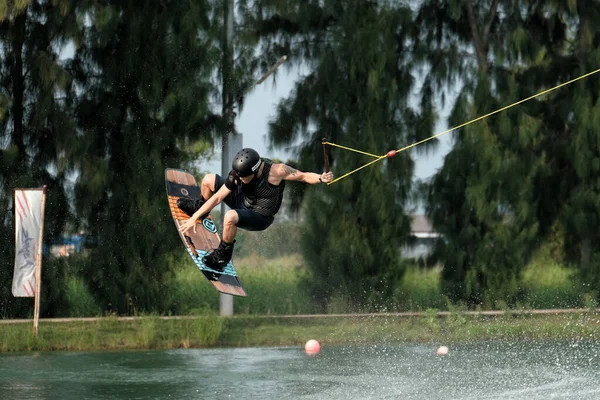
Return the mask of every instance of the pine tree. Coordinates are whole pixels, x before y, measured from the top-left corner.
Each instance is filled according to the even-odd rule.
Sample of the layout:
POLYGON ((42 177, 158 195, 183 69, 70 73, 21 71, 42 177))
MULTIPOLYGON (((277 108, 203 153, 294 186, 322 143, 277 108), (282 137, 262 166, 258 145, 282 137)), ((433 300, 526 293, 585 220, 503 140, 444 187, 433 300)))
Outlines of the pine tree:
MULTIPOLYGON (((300 5, 283 2, 261 2, 254 16, 258 32, 265 40, 264 53, 276 51, 290 55, 290 60, 310 64, 310 72, 297 83, 292 95, 279 105, 277 115, 270 125, 269 137, 273 146, 287 146, 298 143, 296 154, 299 168, 305 170, 323 169, 322 138, 370 153, 381 154, 418 140, 433 126, 435 113, 420 114, 408 106, 409 94, 414 87, 407 38, 413 28, 410 9, 400 6, 366 2, 310 1, 300 5)), ((304 254, 313 273, 315 296, 325 304, 331 298, 345 296, 356 306, 372 309, 379 307, 390 294, 403 271, 399 250, 409 240, 410 230, 406 204, 410 192, 414 162, 408 153, 401 153, 394 158, 364 170, 327 188, 290 185, 292 191, 304 198, 303 212, 305 217, 304 254)), ((362 155, 330 148, 332 168, 338 176, 371 160, 362 155)))
MULTIPOLYGON (((444 265, 442 284, 447 295, 454 301, 466 301, 470 304, 486 303, 493 306, 496 300, 512 303, 518 298, 520 272, 539 242, 539 237, 551 224, 539 220, 547 205, 537 191, 549 169, 544 154, 544 102, 536 100, 466 127, 456 134, 455 143, 441 170, 433 179, 430 187, 428 212, 444 239, 440 244, 444 265)), ((437 39, 431 54, 425 50, 434 81, 443 87, 456 78, 462 79, 463 84, 449 120, 450 126, 455 126, 539 92, 550 80, 540 79, 540 71, 559 49, 553 39, 561 42, 561 26, 553 26, 553 20, 541 13, 537 4, 495 1, 484 5, 472 0, 441 3, 426 2, 418 13, 424 37, 437 39)))
MULTIPOLYGON (((70 216, 69 204, 65 187, 68 175, 72 170, 70 161, 71 149, 76 138, 76 130, 71 118, 68 96, 72 78, 60 59, 58 48, 67 41, 76 39, 80 33, 77 27, 75 9, 72 2, 62 0, 52 1, 30 1, 4 2, 0 8, 0 46, 3 50, 0 60, 0 169, 0 211, 3 216, 0 225, 0 241, 5 244, 0 247, 0 311, 2 315, 23 316, 31 312, 31 300, 15 300, 10 293, 14 258, 14 211, 12 206, 13 188, 48 186, 44 239, 48 243, 60 235, 70 216)), ((52 302, 60 303, 62 294, 64 270, 59 270, 50 260, 44 259, 42 302, 42 315, 55 314, 56 310, 52 302)))
MULTIPOLYGON (((597 296, 600 291, 600 253, 598 225, 600 221, 600 182, 599 177, 600 161, 600 135, 599 124, 600 98, 599 94, 600 80, 599 76, 593 76, 574 84, 565 94, 554 114, 562 117, 560 128, 552 127, 562 146, 553 143, 555 163, 559 168, 548 178, 554 181, 562 196, 554 199, 555 208, 560 210, 559 218, 564 228, 567 260, 579 266, 583 280, 597 296)), ((560 2, 549 10, 557 20, 570 24, 571 28, 565 36, 569 45, 563 57, 556 59, 555 68, 560 69, 563 75, 573 78, 597 69, 600 64, 600 29, 596 22, 600 14, 600 10, 597 5, 581 1, 579 2, 560 2)))
POLYGON ((218 57, 209 18, 211 11, 209 2, 139 1, 122 0, 105 3, 90 2, 84 14, 89 18, 85 39, 77 50, 72 65, 81 91, 77 103, 77 123, 82 133, 77 146, 79 175, 75 190, 76 208, 88 232, 98 238, 98 248, 94 250, 84 273, 88 284, 105 309, 125 313, 148 310, 167 311, 169 305, 170 275, 168 256, 182 249, 174 230, 164 191, 164 168, 169 167, 184 167, 210 144, 214 123, 208 100, 212 94, 211 75, 218 57))

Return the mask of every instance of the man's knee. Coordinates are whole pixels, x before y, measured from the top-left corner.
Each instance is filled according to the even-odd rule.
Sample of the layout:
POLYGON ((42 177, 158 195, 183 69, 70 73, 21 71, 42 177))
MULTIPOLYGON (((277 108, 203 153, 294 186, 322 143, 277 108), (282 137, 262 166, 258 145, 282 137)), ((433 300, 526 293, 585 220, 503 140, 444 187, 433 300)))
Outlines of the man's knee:
POLYGON ((216 174, 209 173, 211 174, 206 174, 203 178, 201 184, 201 186, 206 188, 212 192, 214 193, 215 191, 216 174))
POLYGON ((238 213, 234 210, 230 210, 225 213, 224 223, 226 224, 230 224, 237 225, 239 218, 238 213))

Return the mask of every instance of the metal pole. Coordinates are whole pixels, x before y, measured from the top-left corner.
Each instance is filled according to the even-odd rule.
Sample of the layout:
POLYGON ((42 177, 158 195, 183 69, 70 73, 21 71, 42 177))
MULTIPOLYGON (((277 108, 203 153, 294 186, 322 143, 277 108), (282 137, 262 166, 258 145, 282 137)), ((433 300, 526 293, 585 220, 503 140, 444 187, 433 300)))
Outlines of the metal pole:
POLYGON ((34 323, 33 330, 36 337, 38 336, 39 312, 40 306, 41 284, 42 255, 43 241, 44 217, 45 211, 46 189, 46 185, 44 185, 42 189, 41 219, 40 226, 39 241, 40 241, 37 254, 36 267, 35 273, 36 287, 34 302, 34 323))
MULTIPOLYGON (((233 44, 234 26, 234 0, 224 0, 224 35, 222 47, 223 53, 223 63, 222 74, 223 82, 222 95, 223 107, 222 112, 223 116, 226 120, 226 127, 222 135, 222 154, 221 173, 223 177, 226 177, 230 169, 229 135, 234 133, 233 92, 233 58, 234 48, 233 44)), ((220 293, 220 316, 233 316, 233 296, 220 293)), ((221 211, 220 226, 223 228, 224 217, 226 212, 226 205, 221 202, 221 211)))

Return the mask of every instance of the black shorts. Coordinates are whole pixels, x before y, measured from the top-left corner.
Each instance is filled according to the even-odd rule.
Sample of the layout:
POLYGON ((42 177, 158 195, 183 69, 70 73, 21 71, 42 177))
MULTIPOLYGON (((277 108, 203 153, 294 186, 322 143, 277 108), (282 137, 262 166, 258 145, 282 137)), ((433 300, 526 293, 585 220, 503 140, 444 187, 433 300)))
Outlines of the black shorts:
MULTIPOLYGON (((236 189, 229 194, 224 200, 225 203, 228 207, 237 212, 239 220, 237 224, 238 228, 250 231, 261 231, 267 228, 274 222, 274 216, 265 216, 258 213, 245 207, 244 202, 244 196, 241 186, 236 186, 236 189)), ((222 176, 215 174, 215 193, 224 185, 225 181, 222 176)))

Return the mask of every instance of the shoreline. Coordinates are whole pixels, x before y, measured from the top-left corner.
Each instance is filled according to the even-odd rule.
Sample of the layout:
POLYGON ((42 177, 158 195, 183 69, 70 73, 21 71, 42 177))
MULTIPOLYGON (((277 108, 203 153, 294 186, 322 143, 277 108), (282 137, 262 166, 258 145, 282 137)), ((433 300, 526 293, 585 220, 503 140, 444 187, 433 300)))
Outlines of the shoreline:
MULTIPOLYGON (((600 313, 600 308, 595 309, 577 308, 566 308, 564 309, 537 309, 529 310, 525 309, 505 310, 469 311, 435 311, 436 317, 447 317, 458 314, 473 316, 500 316, 509 314, 512 315, 547 315, 600 313)), ((433 312, 423 311, 418 312, 398 312, 364 313, 328 314, 302 314, 280 315, 257 315, 241 314, 222 318, 254 318, 277 319, 293 319, 297 318, 301 319, 320 318, 353 318, 376 317, 420 317, 431 316, 433 312)), ((192 319, 203 317, 194 315, 182 316, 154 316, 150 315, 146 316, 116 316, 94 317, 40 318, 38 322, 91 322, 109 319, 115 319, 121 321, 133 321, 138 319, 151 318, 158 318, 162 320, 169 320, 192 319)), ((33 318, 26 319, 0 319, 0 324, 16 324, 33 323, 33 318)))
POLYGON ((81 351, 104 350, 243 347, 288 346, 302 346, 310 339, 316 339, 323 344, 358 344, 414 342, 456 343, 486 340, 600 340, 600 314, 598 310, 574 309, 555 310, 474 311, 401 313, 265 316, 241 316, 229 317, 207 316, 167 316, 109 317, 62 319, 41 319, 38 338, 34 336, 32 330, 32 320, 0 320, 0 352, 53 351, 81 351))

